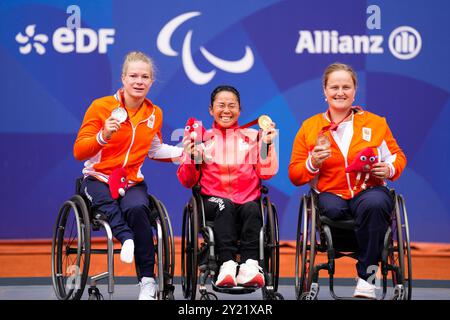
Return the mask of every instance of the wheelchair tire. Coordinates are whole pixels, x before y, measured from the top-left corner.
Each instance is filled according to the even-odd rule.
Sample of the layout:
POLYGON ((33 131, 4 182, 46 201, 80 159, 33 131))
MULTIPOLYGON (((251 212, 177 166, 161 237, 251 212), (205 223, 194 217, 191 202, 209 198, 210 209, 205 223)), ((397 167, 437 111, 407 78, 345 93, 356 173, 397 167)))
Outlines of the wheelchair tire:
MULTIPOLYGON (((265 284, 273 286, 273 290, 275 293, 278 289, 279 269, 279 244, 278 223, 278 219, 276 209, 270 201, 269 197, 265 196, 263 200, 264 207, 266 212, 266 223, 264 227, 264 262, 265 272, 270 275, 270 279, 272 283, 267 283, 265 284)), ((263 296, 264 299, 264 293, 263 296)))
POLYGON ((182 290, 185 299, 195 300, 196 296, 198 272, 197 268, 198 248, 198 211, 196 199, 192 197, 189 203, 185 206, 183 214, 182 231, 182 246, 181 250, 182 252, 181 256, 182 290))
POLYGON ((412 267, 408 220, 405 203, 403 197, 400 195, 395 195, 395 216, 393 220, 393 249, 389 256, 390 264, 398 268, 399 274, 394 271, 392 273, 392 279, 394 287, 399 284, 403 285, 406 291, 405 299, 411 300, 412 296, 412 267))
POLYGON ((90 223, 89 212, 83 199, 80 195, 76 195, 63 204, 59 211, 53 234, 52 245, 52 267, 51 265, 53 287, 57 298, 60 300, 77 300, 81 298, 86 284, 89 270, 90 258, 90 223))
MULTIPOLYGON (((158 268, 158 283, 162 283, 162 288, 158 291, 159 299, 162 300, 168 300, 171 291, 173 287, 172 282, 174 271, 174 252, 173 235, 169 217, 165 206, 157 199, 153 195, 148 195, 152 206, 158 211, 158 220, 161 226, 162 238, 162 250, 161 254, 158 254, 158 249, 156 257, 158 268), (162 262, 162 268, 158 267, 160 262, 162 262)), ((156 235, 156 244, 155 248, 158 248, 158 238, 156 235)))
POLYGON ((296 241, 295 277, 295 288, 297 301, 310 291, 312 280, 314 263, 317 249, 316 234, 316 215, 313 207, 314 205, 311 195, 303 195, 299 211, 296 241))

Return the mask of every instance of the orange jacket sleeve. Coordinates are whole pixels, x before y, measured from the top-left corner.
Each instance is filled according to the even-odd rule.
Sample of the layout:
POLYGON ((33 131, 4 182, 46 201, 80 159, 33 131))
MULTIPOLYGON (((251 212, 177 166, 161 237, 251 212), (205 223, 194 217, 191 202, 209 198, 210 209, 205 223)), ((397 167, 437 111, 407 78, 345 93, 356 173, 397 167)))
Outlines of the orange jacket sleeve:
POLYGON ((309 149, 307 144, 306 139, 305 125, 302 125, 296 136, 294 140, 292 151, 291 158, 288 170, 288 174, 290 179, 293 184, 299 186, 309 182, 311 180, 317 175, 318 171, 313 172, 307 168, 307 163, 309 156, 309 149))
POLYGON ((101 141, 101 137, 98 136, 102 129, 104 124, 104 122, 99 115, 97 108, 94 101, 87 110, 81 126, 76 139, 73 150, 74 156, 76 159, 81 161, 86 160, 94 156, 103 148, 104 142, 101 141))

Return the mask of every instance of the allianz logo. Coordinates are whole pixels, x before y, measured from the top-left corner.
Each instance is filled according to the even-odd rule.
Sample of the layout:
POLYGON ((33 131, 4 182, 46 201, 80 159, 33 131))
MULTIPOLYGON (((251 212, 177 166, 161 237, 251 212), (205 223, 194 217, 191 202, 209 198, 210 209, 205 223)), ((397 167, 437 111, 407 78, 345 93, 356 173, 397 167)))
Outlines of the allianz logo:
MULTIPOLYGON (((299 38, 295 49, 295 53, 300 54, 306 52, 310 54, 383 54, 384 50, 383 46, 384 38, 382 35, 340 35, 338 31, 334 30, 299 30, 299 38)), ((421 50, 422 42, 421 36, 417 30, 409 26, 400 26, 392 31, 389 37, 388 44, 389 49, 392 55, 397 58, 403 60, 411 59, 417 56, 421 50)))
MULTIPOLYGON (((60 27, 54 31, 51 37, 51 43, 55 51, 62 53, 72 53, 72 52, 84 54, 91 53, 95 51, 101 54, 107 54, 108 46, 114 44, 115 29, 107 28, 102 28, 97 31, 89 28, 76 28, 72 29, 65 27, 60 27)), ((36 33, 36 24, 26 26, 24 33, 20 32, 16 34, 15 39, 19 46, 19 52, 24 55, 29 54, 34 50, 40 55, 46 54, 46 49, 45 45, 49 40, 48 34, 36 33)))

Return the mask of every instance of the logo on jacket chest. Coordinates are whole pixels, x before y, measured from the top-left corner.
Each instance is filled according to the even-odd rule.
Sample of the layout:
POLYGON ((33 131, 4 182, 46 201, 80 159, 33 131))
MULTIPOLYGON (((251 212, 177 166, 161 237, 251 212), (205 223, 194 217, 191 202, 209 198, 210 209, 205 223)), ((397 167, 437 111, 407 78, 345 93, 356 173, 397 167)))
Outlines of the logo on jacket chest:
POLYGON ((147 122, 147 126, 152 129, 154 128, 155 120, 155 116, 153 113, 149 118, 147 122))
POLYGON ((363 140, 367 141, 368 142, 372 141, 371 140, 372 129, 371 128, 363 127, 362 130, 362 136, 363 140))

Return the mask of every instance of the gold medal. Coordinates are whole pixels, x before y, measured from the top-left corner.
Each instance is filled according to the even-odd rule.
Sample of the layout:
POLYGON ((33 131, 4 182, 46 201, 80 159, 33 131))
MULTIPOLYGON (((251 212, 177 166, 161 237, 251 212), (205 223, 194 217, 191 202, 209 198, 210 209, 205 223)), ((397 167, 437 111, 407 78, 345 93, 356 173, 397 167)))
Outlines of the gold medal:
POLYGON ((258 124, 261 129, 265 130, 269 130, 271 127, 272 122, 271 118, 267 115, 261 115, 258 119, 258 124))

